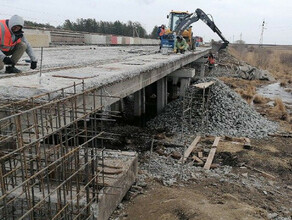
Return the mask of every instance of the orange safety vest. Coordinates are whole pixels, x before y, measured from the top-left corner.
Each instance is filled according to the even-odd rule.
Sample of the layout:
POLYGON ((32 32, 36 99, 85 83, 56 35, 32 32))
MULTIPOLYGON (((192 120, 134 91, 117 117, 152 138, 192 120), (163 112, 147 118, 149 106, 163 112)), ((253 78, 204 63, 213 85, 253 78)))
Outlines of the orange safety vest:
POLYGON ((165 33, 165 29, 162 29, 161 27, 160 31, 159 36, 163 36, 165 33))
POLYGON ((209 64, 215 64, 215 59, 211 57, 208 57, 209 64))
POLYGON ((12 37, 12 35, 9 28, 6 24, 6 20, 0 20, 0 50, 4 52, 8 52, 9 51, 17 44, 21 42, 21 38, 20 37, 17 41, 13 42, 12 37))

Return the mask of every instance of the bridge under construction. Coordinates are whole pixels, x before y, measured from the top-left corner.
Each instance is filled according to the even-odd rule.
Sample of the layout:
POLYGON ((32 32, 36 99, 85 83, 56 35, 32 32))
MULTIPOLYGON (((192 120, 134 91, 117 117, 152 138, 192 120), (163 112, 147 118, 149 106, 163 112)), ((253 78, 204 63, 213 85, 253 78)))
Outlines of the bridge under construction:
POLYGON ((158 114, 165 107, 170 91, 183 92, 187 87, 195 73, 183 67, 191 63, 197 65, 201 75, 205 67, 202 58, 208 54, 210 48, 201 48, 185 54, 163 55, 157 52, 155 47, 113 47, 71 46, 66 47, 41 49, 37 50, 41 58, 41 68, 37 71, 29 71, 25 61, 19 63, 19 68, 23 68, 23 74, 13 75, 0 74, 0 85, 1 102, 0 111, 0 154, 0 177, 1 181, 0 212, 1 219, 107 219, 111 214, 135 180, 137 173, 137 154, 133 152, 126 152, 107 150, 103 141, 114 139, 118 134, 104 132, 104 125, 113 123, 123 109, 123 99, 128 96, 134 96, 134 115, 138 116, 147 113, 146 102, 148 96, 155 94, 157 98, 156 109, 158 114), (170 90, 169 85, 176 88, 170 90))

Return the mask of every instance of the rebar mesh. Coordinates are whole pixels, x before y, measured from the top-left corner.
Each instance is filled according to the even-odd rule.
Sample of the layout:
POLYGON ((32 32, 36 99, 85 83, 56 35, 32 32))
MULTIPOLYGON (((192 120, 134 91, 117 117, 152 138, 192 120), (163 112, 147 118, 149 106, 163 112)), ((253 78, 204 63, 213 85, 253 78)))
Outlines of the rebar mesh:
MULTIPOLYGON (((103 131, 104 121, 110 121, 109 116, 116 113, 105 113, 103 89, 99 88, 78 91, 77 86, 84 87, 83 83, 21 101, 3 102, 0 108, 1 117, 0 122, 0 182, 1 186, 0 203, 0 219, 88 219, 92 217, 91 205, 98 202, 98 194, 104 186, 103 166, 104 162, 104 154, 103 139, 107 138, 107 133, 103 131)), ((118 97, 111 97, 107 95, 106 99, 115 99, 119 101, 118 97)))

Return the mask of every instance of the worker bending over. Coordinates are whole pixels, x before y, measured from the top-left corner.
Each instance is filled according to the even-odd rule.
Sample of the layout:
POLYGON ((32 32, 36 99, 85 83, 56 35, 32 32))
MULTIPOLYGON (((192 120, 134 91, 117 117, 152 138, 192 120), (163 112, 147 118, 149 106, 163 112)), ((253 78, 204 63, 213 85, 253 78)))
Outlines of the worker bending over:
POLYGON ((215 65, 215 59, 211 51, 208 56, 208 62, 207 60, 208 68, 210 71, 215 65))
POLYGON ((0 70, 4 68, 4 65, 8 65, 6 67, 5 73, 20 73, 21 71, 15 67, 16 64, 22 56, 25 50, 30 58, 31 62, 30 68, 34 70, 37 66, 37 60, 32 49, 32 48, 24 36, 22 29, 24 25, 24 21, 23 18, 17 15, 13 15, 9 20, 0 20, 0 70))
POLYGON ((188 45, 185 39, 181 36, 177 36, 176 39, 174 46, 174 52, 177 53, 179 52, 183 54, 188 48, 188 45))

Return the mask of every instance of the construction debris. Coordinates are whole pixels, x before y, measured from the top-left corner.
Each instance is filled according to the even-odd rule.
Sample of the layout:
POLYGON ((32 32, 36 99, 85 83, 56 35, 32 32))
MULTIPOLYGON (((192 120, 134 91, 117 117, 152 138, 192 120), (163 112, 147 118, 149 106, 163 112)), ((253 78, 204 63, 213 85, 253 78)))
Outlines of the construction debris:
POLYGON ((181 162, 185 162, 190 154, 194 149, 199 141, 200 141, 201 137, 202 136, 197 136, 190 146, 188 148, 184 153, 184 155, 181 162))
POLYGON ((247 64, 246 64, 242 66, 239 66, 237 71, 235 73, 237 76, 243 79, 252 80, 260 80, 275 81, 275 78, 266 70, 259 69, 255 67, 253 67, 247 64))
POLYGON ((275 81, 275 79, 268 70, 259 69, 244 62, 237 59, 229 53, 223 52, 222 52, 218 54, 218 63, 217 63, 215 68, 209 73, 209 77, 214 76, 218 77, 221 76, 227 76, 240 78, 248 80, 260 80, 275 81))

